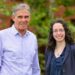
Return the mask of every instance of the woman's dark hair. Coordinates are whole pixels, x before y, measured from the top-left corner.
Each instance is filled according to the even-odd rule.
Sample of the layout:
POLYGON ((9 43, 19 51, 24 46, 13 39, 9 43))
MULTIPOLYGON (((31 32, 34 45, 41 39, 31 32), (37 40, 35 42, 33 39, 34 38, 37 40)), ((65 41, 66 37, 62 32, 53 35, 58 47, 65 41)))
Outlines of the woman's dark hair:
POLYGON ((74 42, 72 37, 71 34, 71 33, 68 27, 66 22, 63 21, 65 20, 59 19, 58 19, 54 21, 50 24, 50 28, 48 41, 47 50, 53 50, 55 48, 56 44, 56 42, 54 38, 53 37, 53 25, 56 23, 61 23, 64 28, 65 32, 65 40, 66 44, 72 44, 74 42))

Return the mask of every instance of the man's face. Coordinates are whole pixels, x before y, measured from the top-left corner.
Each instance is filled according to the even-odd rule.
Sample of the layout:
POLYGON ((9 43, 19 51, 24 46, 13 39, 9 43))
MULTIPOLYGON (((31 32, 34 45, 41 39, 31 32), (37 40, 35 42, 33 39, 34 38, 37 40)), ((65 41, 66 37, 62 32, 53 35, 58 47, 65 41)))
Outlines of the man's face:
POLYGON ((23 32, 21 31, 25 31, 27 29, 30 19, 30 12, 24 9, 22 10, 18 10, 14 16, 12 18, 14 22, 14 24, 17 30, 23 32))

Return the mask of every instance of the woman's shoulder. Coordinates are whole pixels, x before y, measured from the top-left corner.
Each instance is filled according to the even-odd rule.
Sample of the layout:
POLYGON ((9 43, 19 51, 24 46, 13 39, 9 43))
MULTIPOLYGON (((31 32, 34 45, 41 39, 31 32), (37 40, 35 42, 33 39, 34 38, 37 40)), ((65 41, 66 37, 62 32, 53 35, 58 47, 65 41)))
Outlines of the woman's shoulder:
POLYGON ((70 47, 73 49, 75 49, 75 43, 71 44, 70 43, 70 47))
POLYGON ((71 44, 69 44, 70 48, 72 52, 75 52, 75 43, 71 44))

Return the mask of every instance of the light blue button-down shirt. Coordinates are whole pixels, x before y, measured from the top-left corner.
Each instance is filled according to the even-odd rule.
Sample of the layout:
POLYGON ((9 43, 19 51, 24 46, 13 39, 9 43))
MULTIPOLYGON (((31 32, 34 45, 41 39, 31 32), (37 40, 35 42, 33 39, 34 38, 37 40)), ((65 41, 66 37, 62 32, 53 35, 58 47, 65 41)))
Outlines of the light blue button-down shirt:
POLYGON ((20 36, 18 32, 14 26, 13 24, 13 26, 7 29, 3 30, 0 31, 0 67, 1 67, 0 71, 0 75, 40 75, 40 70, 38 56, 37 45, 37 41, 36 37, 32 32, 28 31, 26 33, 23 37, 20 36))

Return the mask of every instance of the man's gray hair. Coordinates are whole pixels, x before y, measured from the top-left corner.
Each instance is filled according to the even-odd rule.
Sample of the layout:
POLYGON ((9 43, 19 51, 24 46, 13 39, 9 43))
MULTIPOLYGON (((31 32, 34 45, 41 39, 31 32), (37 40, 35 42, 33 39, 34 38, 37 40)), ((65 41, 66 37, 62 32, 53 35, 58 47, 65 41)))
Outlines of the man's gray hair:
POLYGON ((30 8, 28 4, 24 3, 20 3, 20 4, 15 6, 12 11, 12 15, 13 15, 17 12, 16 11, 23 9, 24 9, 30 12, 30 8))

